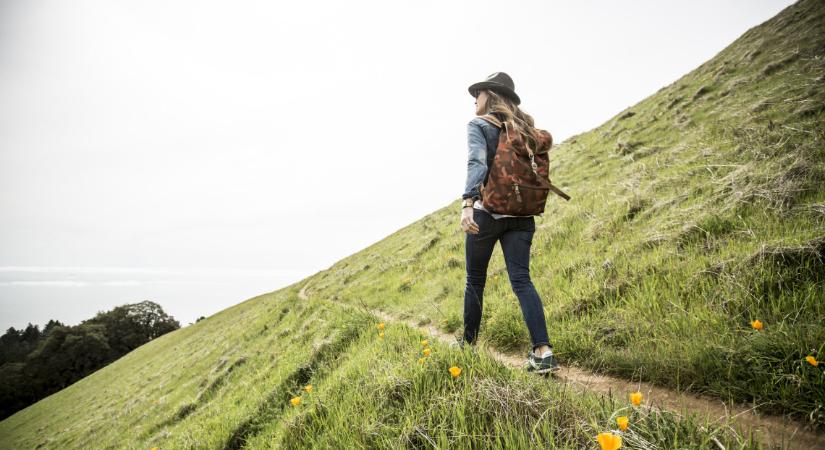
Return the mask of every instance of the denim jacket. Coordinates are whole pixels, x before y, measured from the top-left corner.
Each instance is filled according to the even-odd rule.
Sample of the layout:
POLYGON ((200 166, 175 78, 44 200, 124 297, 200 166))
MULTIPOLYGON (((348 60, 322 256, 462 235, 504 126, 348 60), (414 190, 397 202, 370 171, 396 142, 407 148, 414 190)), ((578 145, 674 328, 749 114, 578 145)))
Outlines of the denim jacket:
POLYGON ((487 168, 491 165, 496 152, 499 135, 499 129, 487 121, 477 116, 468 122, 468 168, 464 192, 462 196, 462 200, 470 197, 478 198, 480 196, 479 191, 480 186, 486 181, 487 173, 487 168))

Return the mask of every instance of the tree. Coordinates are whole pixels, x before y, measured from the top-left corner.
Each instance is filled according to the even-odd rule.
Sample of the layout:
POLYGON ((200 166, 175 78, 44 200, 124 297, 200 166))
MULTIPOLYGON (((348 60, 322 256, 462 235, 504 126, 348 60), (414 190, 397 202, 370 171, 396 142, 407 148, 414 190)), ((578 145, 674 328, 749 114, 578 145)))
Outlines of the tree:
POLYGON ((44 336, 48 334, 54 327, 59 326, 65 326, 64 324, 58 321, 54 320, 49 320, 49 322, 44 326, 42 334, 44 336))
POLYGON ((24 330, 17 330, 11 326, 0 339, 0 365, 9 362, 20 362, 24 361, 26 357, 37 345, 41 337, 41 334, 37 326, 30 323, 24 330))
POLYGON ((33 387, 26 378, 24 374, 25 363, 19 362, 10 362, 5 364, 0 365, 0 420, 1 420, 34 402, 39 398, 33 387))
POLYGON ((112 351, 108 343, 105 325, 86 323, 71 327, 61 326, 55 327, 49 335, 34 352, 29 355, 26 372, 32 383, 38 386, 40 391, 46 391, 50 393, 65 387, 121 356, 112 351))
POLYGON ((149 300, 138 303, 119 306, 110 311, 97 314, 94 318, 87 320, 81 323, 97 323, 105 326, 109 344, 112 350, 119 354, 124 354, 157 337, 180 328, 180 323, 165 313, 160 305, 149 300))
POLYGON ((60 321, 50 320, 45 326, 42 332, 37 328, 39 326, 30 324, 23 330, 17 330, 13 327, 9 328, 4 335, 0 336, 0 366, 7 362, 24 362, 28 354, 34 351, 39 345, 41 341, 47 337, 51 330, 58 326, 65 326, 60 321))
POLYGON ((180 323, 165 313, 159 305, 150 301, 119 306, 108 312, 99 312, 94 318, 85 320, 76 326, 68 326, 51 319, 41 332, 37 326, 30 323, 23 331, 10 327, 0 339, 0 420, 48 395, 69 385, 108 364, 134 349, 161 335, 180 328, 180 323))
POLYGON ((41 335, 38 325, 33 325, 29 322, 27 326, 21 335, 22 340, 28 344, 35 344, 40 339, 41 335))
POLYGON ((25 358, 26 350, 21 344, 21 333, 13 327, 10 327, 0 338, 0 366, 7 362, 21 361, 25 358))

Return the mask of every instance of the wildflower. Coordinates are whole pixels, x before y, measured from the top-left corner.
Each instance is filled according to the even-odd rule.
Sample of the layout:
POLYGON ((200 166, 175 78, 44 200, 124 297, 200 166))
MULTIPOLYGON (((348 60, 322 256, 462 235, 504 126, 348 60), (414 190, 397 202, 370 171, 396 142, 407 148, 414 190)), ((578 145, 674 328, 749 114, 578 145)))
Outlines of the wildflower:
POLYGON ((757 319, 751 322, 751 325, 753 329, 760 330, 763 328, 763 325, 761 321, 757 319))
POLYGON ((643 394, 642 393, 637 391, 630 394, 630 400, 634 406, 639 406, 643 398, 643 394))
POLYGON ((427 347, 428 345, 428 340, 423 340, 422 339, 421 344, 423 347, 427 347))
POLYGON ((377 324, 377 328, 380 330, 384 330, 385 326, 385 323, 383 322, 377 324))
POLYGON ((292 405, 293 406, 297 406, 299 405, 301 401, 301 397, 300 396, 296 396, 291 399, 290 402, 292 405))
POLYGON ((621 448, 621 437, 608 432, 604 432, 598 434, 597 438, 602 450, 615 450, 621 448))
POLYGON ((418 359, 419 364, 423 364, 425 362, 426 358, 422 357, 418 359))
POLYGON ((627 416, 621 416, 616 418, 617 423, 620 429, 623 431, 627 429, 629 420, 627 416))
POLYGON ((453 378, 457 378, 461 373, 461 368, 454 366, 453 366, 449 368, 449 371, 451 375, 453 378))
POLYGON ((379 332, 379 335, 378 333, 379 338, 383 339, 384 337, 384 332, 382 331, 383 332, 379 332))
POLYGON ((813 366, 818 366, 819 362, 812 356, 811 357, 810 355, 805 358, 807 362, 813 366))
POLYGON ((423 353, 424 356, 430 356, 431 352, 432 351, 428 348, 425 348, 422 353, 423 353))
POLYGON ((311 384, 306 386, 302 389, 308 393, 311 393, 313 389, 313 387, 311 384))

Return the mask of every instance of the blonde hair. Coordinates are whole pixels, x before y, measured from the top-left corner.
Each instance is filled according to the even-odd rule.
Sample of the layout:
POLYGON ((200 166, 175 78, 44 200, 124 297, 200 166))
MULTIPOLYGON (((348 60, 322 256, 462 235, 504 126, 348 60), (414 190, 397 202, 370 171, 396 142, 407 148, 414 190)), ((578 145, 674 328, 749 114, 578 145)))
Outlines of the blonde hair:
POLYGON ((487 94, 487 98, 485 106, 485 114, 494 114, 501 122, 507 133, 508 141, 510 138, 510 130, 514 131, 518 135, 525 141, 527 148, 533 151, 536 147, 538 140, 538 133, 534 125, 534 119, 530 115, 523 111, 514 103, 512 99, 504 95, 498 93, 490 89, 486 89, 487 94))

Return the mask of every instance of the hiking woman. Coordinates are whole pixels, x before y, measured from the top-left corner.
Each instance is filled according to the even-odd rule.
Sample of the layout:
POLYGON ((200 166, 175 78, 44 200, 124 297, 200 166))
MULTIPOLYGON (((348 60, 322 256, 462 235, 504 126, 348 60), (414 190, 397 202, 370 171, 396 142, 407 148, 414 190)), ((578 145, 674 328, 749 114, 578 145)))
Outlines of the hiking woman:
POLYGON ((535 131, 533 118, 519 108, 520 99, 514 90, 514 84, 510 76, 503 72, 492 73, 486 80, 470 85, 469 92, 476 100, 476 116, 468 124, 468 143, 469 151, 468 168, 460 222, 461 229, 465 232, 465 256, 467 276, 464 297, 464 332, 459 345, 476 343, 482 314, 483 296, 486 281, 488 264, 496 242, 500 242, 512 289, 518 298, 524 319, 530 335, 532 347, 525 365, 528 371, 544 373, 558 369, 548 337, 542 302, 530 278, 529 269, 530 248, 535 230, 535 219, 533 215, 523 216, 500 214, 486 211, 480 200, 480 187, 485 183, 496 152, 500 130, 497 126, 480 116, 492 115, 504 126, 525 136, 535 131))

